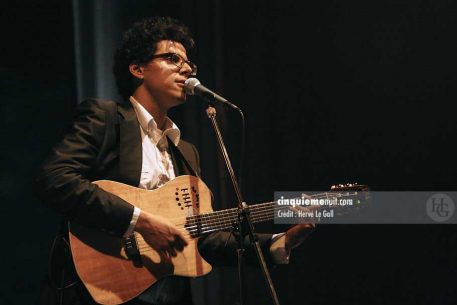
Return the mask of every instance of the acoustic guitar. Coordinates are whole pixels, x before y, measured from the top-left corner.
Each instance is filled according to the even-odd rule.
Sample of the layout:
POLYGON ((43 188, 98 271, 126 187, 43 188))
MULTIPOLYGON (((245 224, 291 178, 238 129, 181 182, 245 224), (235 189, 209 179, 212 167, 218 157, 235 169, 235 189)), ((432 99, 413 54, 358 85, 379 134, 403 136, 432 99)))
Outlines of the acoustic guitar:
MULTIPOLYGON (((135 233, 131 237, 126 239, 111 236, 98 230, 91 229, 69 222, 69 237, 72 255, 77 274, 82 281, 94 300, 98 303, 106 305, 117 305, 133 299, 163 277, 173 275, 189 277, 196 277, 204 275, 210 272, 212 268, 199 254, 197 245, 199 236, 221 230, 231 229, 238 220, 237 208, 228 209, 214 212, 211 206, 211 192, 202 180, 196 177, 187 175, 178 177, 168 182, 160 188, 155 190, 145 190, 114 181, 102 180, 93 182, 104 190, 114 194, 145 211, 165 217, 183 232, 188 244, 176 257, 170 257, 155 250, 146 243, 140 234, 135 233)), ((277 207, 274 201, 250 206, 250 214, 253 222, 262 222, 274 219, 274 212, 277 207)), ((341 185, 331 191, 341 190, 345 192, 337 195, 332 191, 331 196, 346 196, 356 195, 361 186, 357 185, 341 185)), ((324 193, 328 199, 329 193, 324 193)))

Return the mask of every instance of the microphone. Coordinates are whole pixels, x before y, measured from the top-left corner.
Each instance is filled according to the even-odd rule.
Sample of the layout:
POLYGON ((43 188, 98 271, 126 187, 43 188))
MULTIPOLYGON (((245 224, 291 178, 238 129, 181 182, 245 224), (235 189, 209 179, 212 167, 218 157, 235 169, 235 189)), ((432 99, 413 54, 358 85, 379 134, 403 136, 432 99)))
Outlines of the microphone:
POLYGON ((199 80, 195 78, 189 78, 185 81, 184 85, 185 91, 187 95, 197 95, 201 97, 210 102, 217 101, 226 104, 235 109, 239 111, 241 110, 235 105, 231 103, 227 100, 226 99, 210 90, 201 84, 199 80))

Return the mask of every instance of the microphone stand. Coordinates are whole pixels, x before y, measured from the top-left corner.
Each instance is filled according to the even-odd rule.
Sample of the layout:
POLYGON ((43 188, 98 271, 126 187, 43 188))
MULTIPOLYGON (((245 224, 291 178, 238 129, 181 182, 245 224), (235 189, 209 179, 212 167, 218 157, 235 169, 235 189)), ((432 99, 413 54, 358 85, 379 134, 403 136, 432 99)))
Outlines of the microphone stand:
MULTIPOLYGON (((257 238, 255 235, 254 227, 251 219, 249 207, 243 199, 240 188, 238 184, 219 128, 216 118, 216 110, 210 101, 206 110, 207 115, 211 122, 215 132, 221 152, 224 158, 238 201, 238 227, 233 230, 238 229, 239 235, 239 247, 237 250, 239 279, 240 297, 240 305, 243 305, 244 301, 244 294, 242 274, 244 267, 244 253, 245 249, 244 240, 242 232, 243 224, 246 224, 245 228, 247 229, 251 244, 253 244, 257 256, 267 285, 273 302, 276 305, 280 305, 271 277, 267 268, 266 263, 257 238)), ((235 106, 240 112, 239 108, 235 106)))

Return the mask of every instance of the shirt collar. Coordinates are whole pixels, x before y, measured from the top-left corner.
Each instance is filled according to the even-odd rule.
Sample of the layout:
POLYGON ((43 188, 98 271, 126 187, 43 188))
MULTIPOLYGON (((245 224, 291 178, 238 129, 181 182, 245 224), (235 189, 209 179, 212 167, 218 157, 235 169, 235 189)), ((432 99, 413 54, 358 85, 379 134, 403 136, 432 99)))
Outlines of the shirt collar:
POLYGON ((129 99, 132 104, 136 113, 139 123, 142 129, 150 136, 153 141, 155 145, 167 147, 168 143, 166 138, 167 136, 176 147, 180 140, 180 131, 176 124, 168 117, 166 117, 165 122, 165 127, 163 131, 158 128, 156 123, 152 115, 131 95, 129 99))

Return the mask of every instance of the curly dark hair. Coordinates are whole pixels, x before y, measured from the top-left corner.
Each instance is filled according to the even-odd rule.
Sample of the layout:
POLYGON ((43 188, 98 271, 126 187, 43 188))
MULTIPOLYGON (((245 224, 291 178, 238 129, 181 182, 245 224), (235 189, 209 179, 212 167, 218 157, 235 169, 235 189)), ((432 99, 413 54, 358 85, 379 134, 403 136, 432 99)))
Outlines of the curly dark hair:
POLYGON ((121 45, 117 49, 114 58, 114 65, 113 70, 119 92, 122 97, 126 99, 131 95, 140 83, 129 71, 129 64, 135 64, 142 65, 150 61, 156 50, 158 42, 162 40, 171 40, 181 43, 188 52, 193 48, 195 44, 189 29, 179 21, 170 17, 151 17, 139 21, 133 24, 132 27, 124 32, 121 45))

